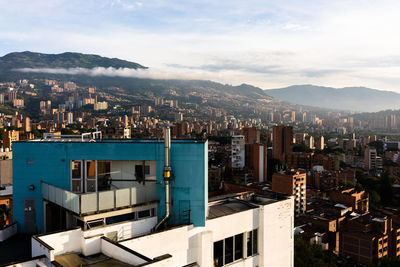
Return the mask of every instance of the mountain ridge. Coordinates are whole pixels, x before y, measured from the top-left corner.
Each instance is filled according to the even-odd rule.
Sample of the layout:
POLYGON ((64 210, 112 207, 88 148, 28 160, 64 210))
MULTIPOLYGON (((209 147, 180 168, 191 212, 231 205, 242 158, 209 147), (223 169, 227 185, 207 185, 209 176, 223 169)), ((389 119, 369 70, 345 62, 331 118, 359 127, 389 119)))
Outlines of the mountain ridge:
POLYGON ((49 54, 27 51, 22 52, 15 52, 9 53, 0 58, 0 70, 5 71, 11 71, 20 68, 83 68, 106 67, 121 68, 144 69, 148 68, 137 63, 119 59, 117 58, 110 58, 92 54, 87 54, 72 52, 66 52, 58 54, 49 54))
POLYGON ((385 91, 359 86, 338 88, 306 84, 304 85, 295 85, 277 89, 269 89, 263 90, 266 94, 281 100, 297 104, 318 107, 332 108, 333 109, 366 112, 373 112, 390 109, 400 109, 400 94, 392 91, 385 91))

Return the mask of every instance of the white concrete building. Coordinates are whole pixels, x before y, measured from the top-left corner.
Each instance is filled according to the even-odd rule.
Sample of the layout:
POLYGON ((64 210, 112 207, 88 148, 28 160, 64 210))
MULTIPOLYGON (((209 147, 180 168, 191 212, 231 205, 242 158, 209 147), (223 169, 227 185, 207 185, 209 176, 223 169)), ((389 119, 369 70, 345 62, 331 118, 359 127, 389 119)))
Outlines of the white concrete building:
POLYGON ((266 195, 261 196, 250 193, 243 194, 235 197, 223 198, 209 203, 208 214, 205 227, 195 227, 191 224, 178 226, 156 232, 151 231, 158 221, 156 216, 133 220, 110 225, 95 227, 85 230, 81 228, 36 236, 32 237, 32 261, 23 263, 19 266, 36 266, 37 262, 47 266, 72 266, 71 263, 88 264, 93 261, 102 264, 112 264, 116 266, 224 266, 293 266, 293 228, 294 212, 293 197, 286 196, 266 191, 266 195))
POLYGON ((231 155, 232 165, 232 169, 238 170, 242 170, 244 168, 245 164, 245 137, 242 135, 236 135, 232 136, 232 150, 231 155))

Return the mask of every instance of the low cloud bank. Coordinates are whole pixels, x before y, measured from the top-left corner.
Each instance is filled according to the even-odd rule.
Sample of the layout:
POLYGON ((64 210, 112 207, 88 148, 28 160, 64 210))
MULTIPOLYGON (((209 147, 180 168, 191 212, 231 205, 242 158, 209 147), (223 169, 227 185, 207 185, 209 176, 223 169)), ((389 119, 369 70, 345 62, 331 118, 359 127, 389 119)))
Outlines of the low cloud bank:
POLYGON ((78 67, 76 68, 23 68, 15 69, 15 71, 31 73, 43 73, 56 74, 79 75, 97 76, 120 77, 124 77, 147 78, 156 79, 169 78, 170 74, 166 73, 158 72, 157 74, 152 71, 148 69, 142 69, 120 68, 116 68, 110 67, 106 68, 102 67, 96 67, 91 69, 78 67))

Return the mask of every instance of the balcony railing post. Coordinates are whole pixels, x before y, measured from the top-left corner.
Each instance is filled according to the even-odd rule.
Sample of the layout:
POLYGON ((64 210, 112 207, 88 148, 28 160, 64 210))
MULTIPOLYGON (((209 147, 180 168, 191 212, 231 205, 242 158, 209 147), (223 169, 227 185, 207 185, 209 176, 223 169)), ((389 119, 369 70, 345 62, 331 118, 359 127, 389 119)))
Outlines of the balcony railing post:
POLYGON ((97 191, 96 194, 97 198, 96 196, 97 204, 97 208, 96 209, 98 213, 99 211, 100 207, 99 209, 100 204, 99 201, 100 203, 99 195, 99 191, 97 191))
POLYGON ((113 193, 114 201, 114 209, 116 209, 116 190, 113 191, 114 195, 113 193))
POLYGON ((132 188, 133 187, 129 188, 129 203, 131 207, 132 204, 132 188))
POLYGON ((78 195, 79 203, 79 210, 78 212, 81 216, 82 208, 82 204, 81 195, 78 195))

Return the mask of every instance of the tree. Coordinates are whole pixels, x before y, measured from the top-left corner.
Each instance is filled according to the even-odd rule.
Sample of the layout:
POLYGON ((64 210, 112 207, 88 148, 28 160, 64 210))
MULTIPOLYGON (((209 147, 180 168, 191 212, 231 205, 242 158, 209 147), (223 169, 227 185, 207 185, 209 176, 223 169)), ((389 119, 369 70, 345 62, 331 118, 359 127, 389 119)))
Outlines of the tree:
POLYGON ((323 251, 321 247, 315 244, 311 244, 299 236, 295 236, 294 249, 294 264, 296 267, 325 266, 336 266, 336 257, 329 251, 323 251))
POLYGON ((388 204, 392 203, 393 197, 392 184, 393 184, 392 180, 387 172, 384 172, 381 178, 380 183, 380 191, 382 204, 388 204))

